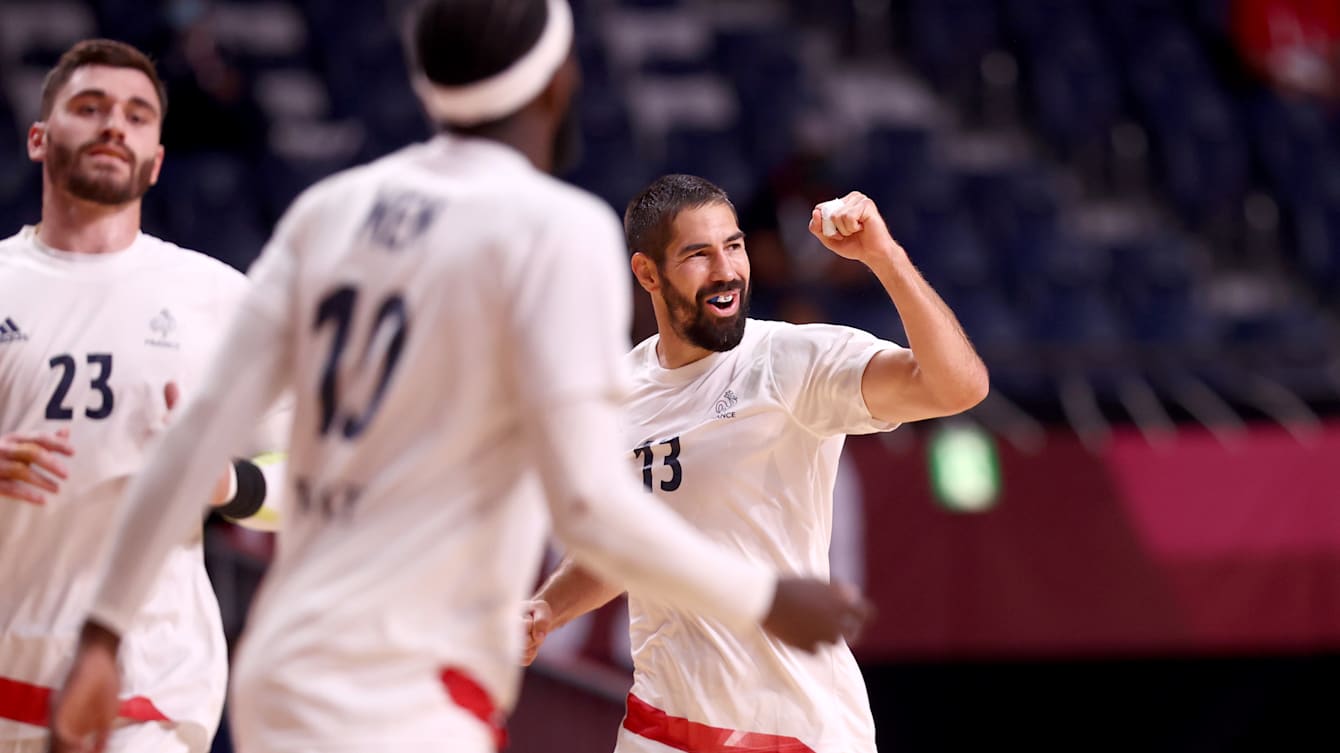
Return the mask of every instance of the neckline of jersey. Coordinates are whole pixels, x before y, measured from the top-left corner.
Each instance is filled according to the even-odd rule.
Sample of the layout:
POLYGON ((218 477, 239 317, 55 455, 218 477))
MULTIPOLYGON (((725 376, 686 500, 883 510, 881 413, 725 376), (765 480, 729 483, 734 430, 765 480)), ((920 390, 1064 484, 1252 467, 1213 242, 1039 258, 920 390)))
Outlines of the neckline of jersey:
POLYGON ((63 263, 85 265, 115 264, 128 257, 138 247, 143 236, 143 232, 137 232, 135 238, 129 246, 115 251, 100 253, 90 253, 71 251, 55 248, 45 243, 38 237, 37 226, 31 225, 23 227, 23 232, 33 249, 40 255, 63 263))
POLYGON ((658 334, 650 337, 645 344, 645 374, 652 380, 659 383, 677 385, 686 383, 702 376, 719 364, 735 350, 712 352, 700 359, 680 367, 669 369, 661 366, 656 348, 660 338, 658 334))

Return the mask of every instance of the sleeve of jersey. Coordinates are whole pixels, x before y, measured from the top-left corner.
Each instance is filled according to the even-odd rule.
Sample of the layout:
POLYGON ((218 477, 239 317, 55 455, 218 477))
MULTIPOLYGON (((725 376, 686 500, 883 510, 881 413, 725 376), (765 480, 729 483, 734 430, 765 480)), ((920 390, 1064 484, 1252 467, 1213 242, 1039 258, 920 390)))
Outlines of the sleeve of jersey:
POLYGON ((511 324, 519 386, 531 420, 534 449, 557 535, 578 560, 609 582, 684 610, 708 615, 739 629, 758 624, 770 608, 776 582, 774 573, 717 546, 637 486, 627 471, 618 437, 618 401, 623 392, 622 355, 626 352, 631 296, 620 231, 613 216, 598 215, 582 230, 556 234, 541 244, 544 252, 523 270, 530 283, 523 281, 511 324))
POLYGON ((862 379, 866 368, 877 353, 889 349, 902 349, 899 345, 854 328, 836 325, 813 324, 780 329, 771 337, 769 355, 773 377, 784 403, 789 406, 796 420, 817 435, 864 434, 892 430, 898 425, 882 421, 872 416, 863 396, 862 379))
POLYGON ((286 310, 293 262, 283 244, 271 243, 252 274, 253 284, 232 320, 201 387, 181 417, 171 425, 143 471, 134 479, 118 514, 105 575, 95 599, 90 619, 122 635, 140 608, 169 553, 196 532, 217 477, 217 469, 244 448, 259 419, 270 409, 288 379, 287 317, 278 314, 286 310))

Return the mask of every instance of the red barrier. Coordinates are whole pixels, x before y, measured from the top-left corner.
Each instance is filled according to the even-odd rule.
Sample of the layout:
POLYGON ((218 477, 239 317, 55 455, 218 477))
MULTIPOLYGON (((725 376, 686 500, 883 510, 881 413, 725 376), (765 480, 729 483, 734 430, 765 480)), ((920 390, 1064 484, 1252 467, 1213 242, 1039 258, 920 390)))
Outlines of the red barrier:
POLYGON ((1203 431, 1183 431, 1171 447, 1154 449, 1134 432, 1119 432, 1107 449, 1094 455, 1067 433, 1053 433, 1042 452, 1028 454, 1001 443, 1002 496, 993 510, 977 514, 953 513, 933 503, 923 436, 897 450, 876 437, 851 438, 847 452, 862 479, 868 568, 867 588, 880 612, 858 652, 869 659, 1093 655, 1243 651, 1299 651, 1340 648, 1340 424, 1330 424, 1307 446, 1277 428, 1253 428, 1239 447, 1228 449, 1203 431))

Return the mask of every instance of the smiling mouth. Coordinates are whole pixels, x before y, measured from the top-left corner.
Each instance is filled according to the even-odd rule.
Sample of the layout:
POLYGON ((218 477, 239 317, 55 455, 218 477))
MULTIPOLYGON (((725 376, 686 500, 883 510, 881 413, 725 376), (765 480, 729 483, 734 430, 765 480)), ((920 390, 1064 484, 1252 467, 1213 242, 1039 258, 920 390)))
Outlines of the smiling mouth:
POLYGON ((735 304, 739 295, 738 292, 729 292, 714 295, 706 299, 706 303, 719 311, 724 312, 730 310, 735 304))

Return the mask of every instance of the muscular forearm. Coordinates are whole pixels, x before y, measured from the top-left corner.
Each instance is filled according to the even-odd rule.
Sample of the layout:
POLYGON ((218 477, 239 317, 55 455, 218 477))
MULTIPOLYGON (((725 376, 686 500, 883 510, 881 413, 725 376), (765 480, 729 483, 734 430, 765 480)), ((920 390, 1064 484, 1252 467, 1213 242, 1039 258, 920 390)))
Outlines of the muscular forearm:
POLYGON ((715 618, 739 630, 756 624, 768 613, 777 582, 776 575, 766 567, 718 545, 643 490, 624 469, 617 441, 619 414, 611 399, 592 397, 533 409, 536 453, 556 536, 582 565, 600 577, 632 591, 653 594, 667 605, 715 618))
POLYGON ((917 270, 902 247, 893 242, 886 251, 867 262, 891 298, 903 323, 921 380, 941 408, 948 412, 964 411, 984 398, 988 388, 987 370, 953 313, 917 270))
POLYGON ((623 589, 609 585, 579 565, 570 557, 565 559, 535 595, 535 599, 544 601, 549 605, 552 615, 552 629, 557 629, 585 614, 601 607, 621 594, 623 589))

